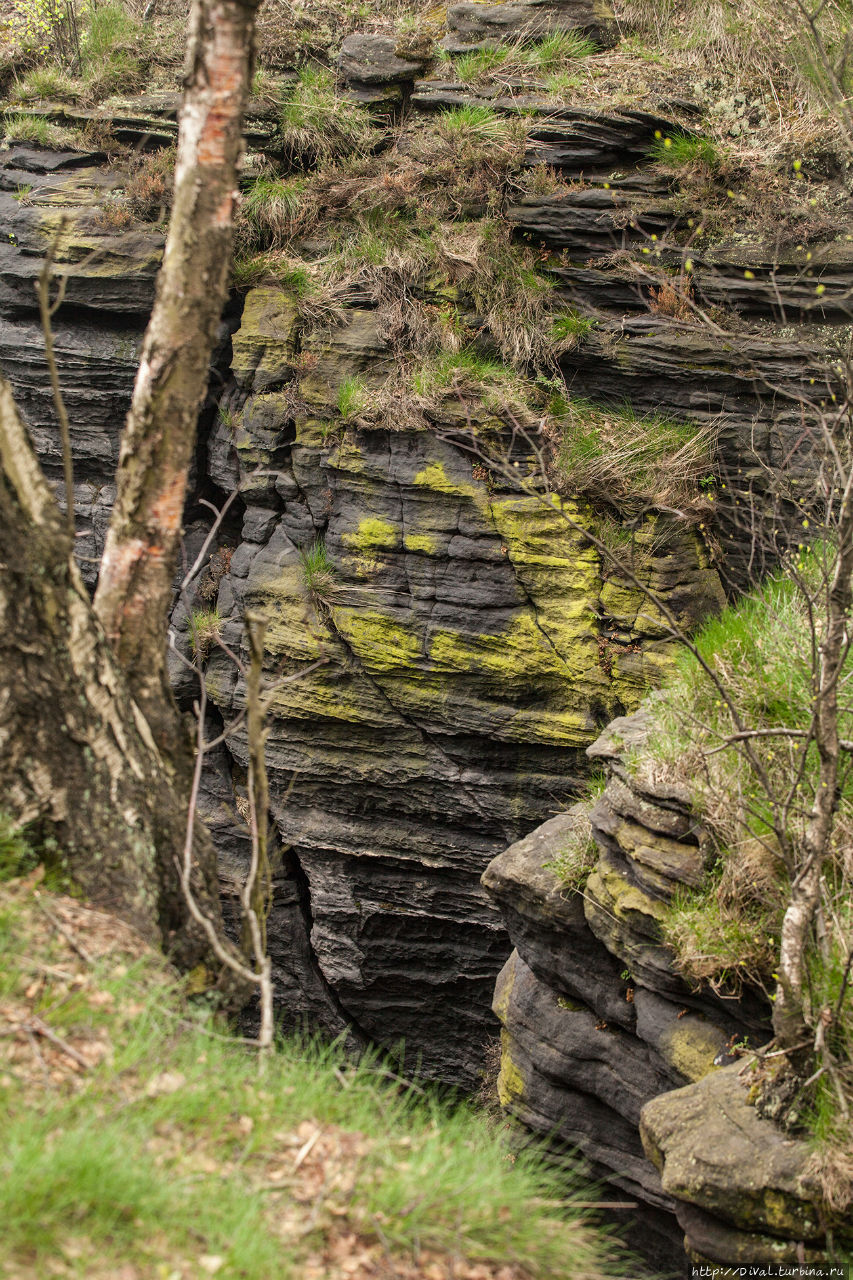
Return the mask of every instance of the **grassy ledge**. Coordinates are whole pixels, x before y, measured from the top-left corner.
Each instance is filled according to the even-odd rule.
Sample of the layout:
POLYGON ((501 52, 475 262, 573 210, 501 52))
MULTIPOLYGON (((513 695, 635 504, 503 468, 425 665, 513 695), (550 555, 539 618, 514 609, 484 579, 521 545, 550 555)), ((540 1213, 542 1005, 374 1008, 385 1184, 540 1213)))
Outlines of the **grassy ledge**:
MULTIPOLYGON (((189 1280, 213 1274, 228 1280, 363 1278, 392 1274, 405 1280, 509 1280, 570 1275, 594 1280, 626 1274, 613 1241, 563 1198, 568 1189, 530 1153, 510 1156, 499 1132, 467 1104, 454 1105, 399 1081, 374 1059, 347 1062, 339 1048, 305 1040, 282 1041, 260 1077, 256 1057, 202 1006, 192 1004, 166 964, 123 924, 68 897, 47 893, 37 870, 0 886, 0 938, 6 962, 0 975, 0 1105, 6 1118, 0 1166, 0 1273, 14 1280, 37 1276, 189 1280)), ((12 832, 4 833, 6 875, 27 849, 12 832)))

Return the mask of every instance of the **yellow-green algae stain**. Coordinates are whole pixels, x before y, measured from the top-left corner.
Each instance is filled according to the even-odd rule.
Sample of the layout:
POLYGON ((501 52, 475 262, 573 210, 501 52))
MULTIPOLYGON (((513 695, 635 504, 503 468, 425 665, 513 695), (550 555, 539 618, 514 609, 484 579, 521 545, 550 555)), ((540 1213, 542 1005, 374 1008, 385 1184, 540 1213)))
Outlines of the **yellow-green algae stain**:
POLYGON ((664 1037, 661 1045, 665 1058, 688 1080, 692 1082, 700 1080, 714 1069, 714 1057, 720 1049, 724 1039, 719 1030, 710 1027, 706 1029, 694 1024, 686 1027, 681 1025, 672 1028, 664 1037))
POLYGON ((397 547, 399 540, 397 527, 389 522, 376 517, 368 517, 360 521, 356 532, 342 534, 342 541, 347 545, 363 552, 374 550, 389 549, 397 547))
POLYGON ((428 488, 440 493, 470 500, 485 514, 489 506, 488 499, 484 488, 473 483, 453 481, 447 474, 444 465, 441 461, 433 461, 415 475, 413 482, 415 486, 428 488))
POLYGON ((501 1062, 497 1085, 498 1098, 503 1107, 510 1108, 514 1100, 521 1097, 524 1092, 524 1081, 519 1069, 512 1059, 510 1051, 511 1040, 506 1030, 501 1029, 501 1062))
POLYGON ((378 611, 360 611, 344 608, 336 608, 333 612, 336 627, 366 668, 372 672, 388 671, 411 668, 422 657, 422 647, 418 633, 393 621, 386 615, 378 611))
POLYGON ((407 551, 414 552, 421 552, 427 554, 435 554, 437 547, 435 539, 427 534, 406 534, 404 538, 404 546, 407 551))

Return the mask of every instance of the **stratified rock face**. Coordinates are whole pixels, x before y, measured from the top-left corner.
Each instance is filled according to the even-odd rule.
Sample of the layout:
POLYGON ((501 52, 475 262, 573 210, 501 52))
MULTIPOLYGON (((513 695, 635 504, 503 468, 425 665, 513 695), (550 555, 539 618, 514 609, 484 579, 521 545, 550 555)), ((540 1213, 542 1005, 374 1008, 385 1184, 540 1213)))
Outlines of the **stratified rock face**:
POLYGON ((735 1039, 750 1035, 756 1044, 769 1036, 769 1006, 757 992, 745 992, 739 1002, 693 988, 679 974, 659 929, 665 905, 677 890, 699 884, 705 863, 703 834, 690 809, 689 797, 624 764, 625 752, 642 746, 651 725, 647 711, 615 720, 587 752, 593 759, 607 763, 609 781, 596 805, 580 804, 537 829, 496 858, 483 875, 484 887, 498 906, 517 949, 498 980, 493 1006, 502 1024, 502 1065, 498 1088, 504 1108, 522 1124, 584 1154, 594 1171, 654 1209, 657 1237, 638 1241, 659 1265, 678 1256, 681 1237, 674 1218, 679 1194, 671 1177, 662 1180, 641 1153, 640 1119, 673 1097, 692 1096, 689 1089, 671 1090, 716 1074, 715 1061, 735 1039), (567 888, 555 868, 583 836, 583 822, 596 843, 597 859, 580 889, 567 888))
POLYGON ((368 85, 405 83, 410 81, 423 72, 426 60, 422 59, 416 61, 396 55, 394 39, 380 35, 354 34, 344 39, 338 59, 338 65, 343 76, 350 83, 368 85))
POLYGON ((579 31, 593 35, 600 44, 611 43, 613 38, 613 12, 607 0, 518 0, 514 3, 503 0, 493 4, 485 4, 472 0, 448 6, 447 15, 448 34, 441 43, 443 48, 450 53, 462 53, 496 46, 505 41, 536 40, 558 32, 579 31))
MULTIPOLYGON (((408 1055, 425 1073, 468 1083, 476 1081, 484 1040, 493 1032, 489 1009, 493 982, 510 949, 499 917, 481 890, 478 877, 495 853, 573 796, 586 767, 583 751, 601 724, 637 701, 648 669, 660 664, 655 623, 643 634, 631 601, 617 600, 583 531, 589 515, 581 503, 567 503, 571 524, 538 496, 506 491, 454 441, 466 435, 466 408, 449 396, 441 425, 396 430, 360 428, 340 420, 337 391, 346 378, 380 379, 391 366, 375 312, 356 308, 331 335, 311 338, 295 363, 296 310, 287 294, 265 287, 249 293, 233 346, 234 385, 224 396, 234 409, 209 442, 210 475, 224 486, 239 481, 246 506, 242 538, 217 598, 229 641, 240 644, 244 611, 261 608, 269 619, 266 641, 270 674, 312 666, 302 680, 282 686, 272 704, 268 753, 275 816, 310 885, 313 949, 323 974, 360 1030, 388 1047, 405 1038, 408 1055), (602 621, 627 628, 632 640, 602 659, 602 621), (330 579, 315 587, 304 559, 322 540, 330 579)), ((685 535, 649 561, 648 572, 662 582, 677 556, 681 607, 689 611, 719 600, 719 584, 697 539, 685 535)), ((241 705, 243 691, 226 659, 213 655, 208 666, 208 691, 227 720, 241 705)))
POLYGON ((145 321, 151 306, 164 235, 152 228, 121 236, 103 230, 97 212, 122 179, 103 165, 105 156, 12 145, 0 163, 0 220, 6 232, 0 245, 0 367, 10 380, 48 478, 58 483, 62 475, 61 450, 34 289, 47 247, 53 246, 57 277, 67 270, 66 307, 53 321, 56 359, 70 420, 75 467, 75 505, 79 533, 77 549, 85 577, 92 582, 115 494, 114 481, 120 433, 132 389, 145 321))
POLYGON ((832 1224, 814 1178, 807 1174, 812 1150, 808 1142, 786 1136, 771 1121, 760 1118, 750 1100, 741 1065, 723 1069, 693 1084, 650 1101, 642 1112, 640 1131, 647 1153, 660 1172, 663 1188, 675 1199, 677 1216, 685 1232, 688 1252, 694 1261, 737 1265, 816 1263, 828 1261, 826 1231, 832 1224))

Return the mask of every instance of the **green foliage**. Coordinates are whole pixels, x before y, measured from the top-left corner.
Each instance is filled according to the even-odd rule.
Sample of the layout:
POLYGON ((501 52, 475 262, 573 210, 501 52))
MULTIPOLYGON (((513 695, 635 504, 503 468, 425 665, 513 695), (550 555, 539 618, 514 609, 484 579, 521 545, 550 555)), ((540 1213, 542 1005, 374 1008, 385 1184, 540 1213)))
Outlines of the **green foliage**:
POLYGON ((337 590, 337 578, 335 568, 328 554, 324 539, 320 538, 308 547, 299 552, 303 585, 307 593, 317 602, 330 603, 334 600, 337 590))
POLYGON ((357 377, 346 377, 338 388, 337 403, 338 412, 345 421, 357 418, 363 411, 365 407, 365 395, 366 389, 363 380, 357 377))
POLYGON ((38 856, 26 839, 21 829, 6 815, 0 811, 0 883, 21 875, 33 869, 38 861, 38 856))
POLYGON ((423 399, 428 399, 452 386, 464 383, 473 384, 503 383, 515 381, 515 375, 502 365, 473 351, 465 350, 458 352, 445 352, 418 367, 412 374, 411 383, 413 391, 423 399))
POLYGON ((15 82, 10 92, 10 99, 15 102, 28 102, 40 100, 49 100, 67 102, 74 102, 80 95, 80 85, 61 69, 54 65, 34 66, 23 78, 15 82))
POLYGON ((672 135, 656 137, 649 151, 649 157, 653 162, 677 168, 700 168, 713 173, 722 167, 722 157, 716 145, 708 138, 691 136, 685 133, 673 133, 672 135))
POLYGON ((308 205, 306 194, 306 178, 277 179, 273 178, 259 178, 249 187, 242 199, 238 237, 241 247, 276 248, 286 244, 301 227, 308 205))
POLYGON ((628 406, 612 410, 573 396, 567 403, 560 423, 562 438, 557 454, 556 469, 572 492, 586 493, 626 512, 638 506, 677 505, 685 510, 701 506, 697 479, 707 472, 713 453, 713 433, 662 415, 639 416, 628 406))
MULTIPOLYGON (((689 789, 704 825, 714 838, 719 856, 702 889, 674 902, 665 931, 686 973, 712 981, 770 980, 778 950, 779 930, 787 889, 787 875, 778 853, 767 790, 738 744, 726 745, 737 728, 725 699, 691 654, 681 653, 677 677, 653 697, 655 731, 646 747, 657 771, 689 789)), ((817 746, 784 735, 784 729, 801 730, 810 723, 812 711, 811 641, 806 598, 792 576, 779 572, 751 594, 706 623, 694 639, 698 651, 723 682, 742 722, 752 731, 765 731, 750 743, 773 793, 783 797, 801 771, 802 781, 788 817, 788 834, 795 843, 801 838, 820 773, 817 746)), ((838 815, 825 873, 828 893, 835 898, 834 918, 850 917, 850 885, 844 870, 844 852, 853 836, 853 775, 842 770, 838 815)), ((832 550, 818 544, 790 563, 801 583, 812 591, 832 550)), ((829 928, 826 957, 812 957, 812 986, 815 1000, 820 988, 829 993, 831 973, 834 929, 829 928)), ((839 736, 853 737, 853 709, 844 697, 839 717, 839 736)))
POLYGON ((304 67, 282 106, 280 118, 281 145, 291 159, 309 163, 345 156, 364 150, 368 145, 372 130, 368 116, 351 102, 337 95, 333 77, 324 68, 304 67))
POLYGON ((461 81, 468 83, 474 83, 487 77, 507 63, 512 56, 512 50, 505 45, 497 48, 486 48, 474 51, 458 58, 455 63, 455 71, 461 81))
MULTIPOLYGON (((556 856, 544 866, 553 871, 561 883, 566 893, 583 892, 588 878, 598 859, 598 848, 592 834, 588 815, 578 815, 571 831, 566 834, 556 856)), ((605 779, 601 776, 592 780, 586 793, 590 800, 601 794, 605 784, 605 779)))
POLYGON ((2 981, 15 1000, 34 1000, 34 1011, 70 1043, 110 1047, 88 1072, 44 1086, 41 1071, 0 1070, 4 1139, 0 1156, 0 1272, 48 1276, 68 1259, 74 1275, 114 1274, 132 1265, 141 1275, 215 1273, 225 1280, 264 1280, 302 1275, 337 1232, 352 1232, 361 1246, 383 1246, 388 1267, 395 1271, 393 1253, 427 1250, 524 1269, 532 1277, 582 1275, 594 1280, 624 1274, 619 1248, 568 1204, 560 1211, 554 1206, 574 1188, 531 1147, 508 1159, 501 1132, 470 1107, 390 1079, 387 1068, 368 1052, 351 1062, 340 1047, 297 1038, 279 1042, 260 1079, 255 1056, 202 1007, 188 1005, 159 958, 114 952, 67 982, 58 976, 79 970, 80 960, 51 929, 39 935, 19 896, 0 900, 0 932, 8 943, 2 981), (47 982, 30 995, 33 962, 46 966, 47 982))
POLYGON ((84 144, 79 131, 62 127, 54 124, 44 117, 19 114, 6 114, 3 118, 3 134, 5 141, 29 143, 49 148, 68 149, 81 148, 84 144))
POLYGON ((574 309, 570 309, 554 318, 552 329, 552 338, 554 342, 576 345, 582 343, 590 334, 594 328, 596 322, 593 317, 583 315, 574 309))
POLYGON ((465 104, 459 107, 449 109, 439 113, 436 124, 438 135, 447 140, 460 140, 469 141, 474 139, 496 145, 510 142, 516 130, 516 123, 508 117, 500 115, 488 107, 474 104, 465 104))
POLYGON ((597 51, 597 45, 591 38, 577 31, 556 32, 542 40, 529 51, 529 61, 532 66, 544 71, 555 71, 566 64, 589 57, 597 51))
POLYGON ((190 616, 189 625, 190 642, 193 655, 196 660, 202 663, 206 661, 214 644, 220 640, 225 619, 221 616, 219 609, 215 608, 206 610, 194 610, 190 616))
POLYGON ((140 33, 140 25, 137 20, 119 0, 112 0, 112 2, 99 3, 90 9, 83 42, 83 55, 85 64, 90 67, 110 59, 120 47, 130 44, 140 33))
POLYGON ((232 263, 232 282, 235 288, 247 289, 264 282, 274 282, 300 300, 310 296, 312 289, 312 281, 308 271, 302 264, 295 264, 286 257, 273 251, 257 253, 241 254, 235 256, 232 263))

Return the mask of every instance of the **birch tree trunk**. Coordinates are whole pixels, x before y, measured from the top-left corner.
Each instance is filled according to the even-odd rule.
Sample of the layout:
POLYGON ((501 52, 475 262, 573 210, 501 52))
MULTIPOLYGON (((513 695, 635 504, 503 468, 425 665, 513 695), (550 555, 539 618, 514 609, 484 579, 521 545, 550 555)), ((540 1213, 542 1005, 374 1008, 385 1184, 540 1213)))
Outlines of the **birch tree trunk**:
MULTIPOLYGON (((226 293, 243 115, 252 69, 256 0, 192 0, 185 99, 181 111, 174 211, 120 454, 117 497, 94 608, 73 561, 70 535, 39 466, 5 380, 0 379, 0 749, 4 786, 1 807, 48 842, 92 901, 123 916, 185 968, 202 961, 219 970, 202 932, 189 916, 175 862, 184 847, 189 793, 189 748, 165 675, 167 616, 177 562, 186 484, 199 408, 205 393, 210 354, 226 293)), ((209 921, 221 926, 214 851, 205 828, 194 822, 192 894, 209 921)), ((238 986, 231 974, 219 986, 238 986)))
POLYGON ((117 494, 103 557, 94 607, 160 748, 173 755, 183 738, 166 676, 165 636, 178 557, 189 466, 193 454, 198 414, 206 392, 209 360, 226 295, 244 111, 252 74, 255 12, 259 0, 194 0, 191 12, 185 97, 181 113, 173 209, 153 311, 147 328, 128 418, 123 434, 117 476, 117 494))
MULTIPOLYGON (((186 799, 174 791, 144 716, 130 695, 121 668, 99 624, 74 560, 68 529, 35 456, 5 379, 0 378, 0 750, 4 787, 1 806, 47 845, 93 902, 126 918, 152 943, 164 945, 184 967, 210 958, 200 932, 190 927, 173 860, 182 847, 187 820, 186 799)), ((197 892, 211 918, 220 918, 213 855, 208 834, 199 826, 196 832, 197 892)))

